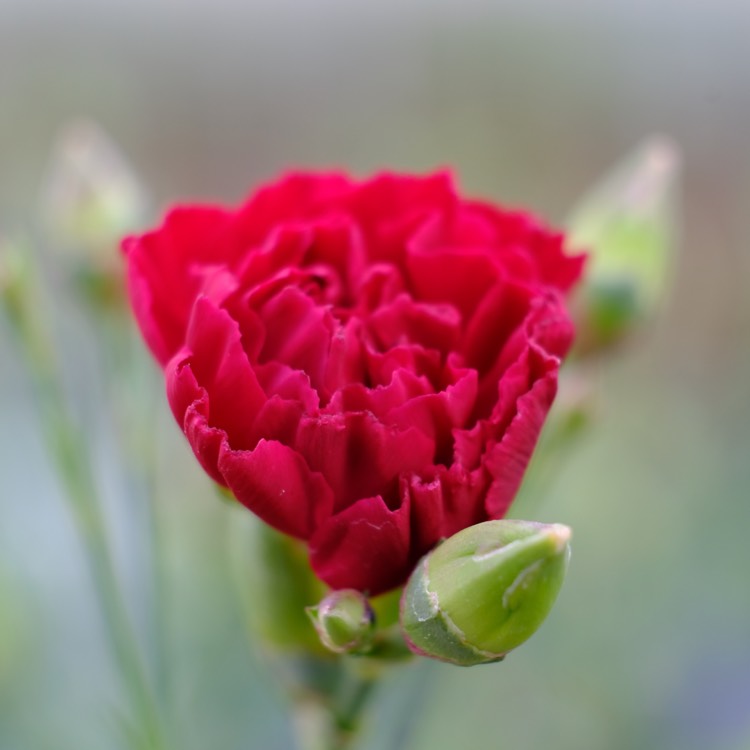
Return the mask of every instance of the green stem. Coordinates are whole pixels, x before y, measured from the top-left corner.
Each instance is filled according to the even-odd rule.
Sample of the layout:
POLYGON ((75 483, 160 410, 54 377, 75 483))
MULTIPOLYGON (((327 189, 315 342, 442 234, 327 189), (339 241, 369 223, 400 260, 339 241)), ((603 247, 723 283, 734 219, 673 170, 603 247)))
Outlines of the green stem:
POLYGON ((363 718, 376 686, 376 681, 371 678, 358 678, 345 681, 346 687, 342 686, 338 695, 331 698, 320 696, 303 696, 294 705, 294 719, 300 750, 349 750, 355 746, 360 736, 363 718))
POLYGON ((393 750, 406 750, 417 726, 419 719, 423 714, 423 710, 431 689, 435 683, 434 671, 437 663, 430 659, 421 659, 416 665, 416 684, 409 692, 403 703, 400 714, 395 720, 396 730, 393 735, 392 746, 393 750))
POLYGON ((336 742, 331 750, 342 750, 351 747, 355 744, 360 732, 363 718, 377 683, 373 677, 357 677, 342 697, 341 703, 334 712, 333 718, 335 727, 334 734, 336 742))
POLYGON ((148 550, 150 593, 148 610, 151 616, 149 624, 155 687, 159 700, 168 715, 171 708, 171 688, 166 660, 167 644, 165 565, 163 558, 163 531, 156 500, 157 444, 153 416, 155 412, 154 389, 150 387, 148 362, 144 362, 142 342, 136 335, 129 317, 119 308, 105 311, 103 315, 90 316, 102 361, 103 381, 107 388, 106 399, 110 406, 109 415, 113 422, 111 426, 118 440, 118 448, 127 469, 123 481, 130 497, 139 499, 145 512, 144 535, 148 550))
POLYGON ((105 520, 100 507, 87 453, 85 439, 76 428, 62 402, 63 397, 53 379, 45 376, 36 378, 36 387, 47 446, 54 459, 81 537, 106 625, 106 631, 112 650, 132 699, 136 711, 140 716, 147 747, 163 747, 159 719, 122 594, 110 548, 105 520))
POLYGON ((106 626, 106 632, 110 647, 139 720, 139 736, 147 750, 160 750, 165 747, 160 718, 130 621, 113 560, 105 520, 100 506, 87 441, 70 414, 52 344, 53 339, 49 315, 45 315, 43 297, 38 288, 39 278, 34 263, 27 257, 16 295, 11 300, 10 319, 24 352, 37 400, 45 441, 63 485, 64 493, 77 526, 106 626))
POLYGON ((292 699, 293 722, 300 750, 351 750, 360 738, 365 716, 383 670, 383 664, 371 664, 370 660, 353 657, 307 657, 302 660, 280 655, 278 665, 288 692, 292 699))
POLYGON ((587 433, 589 416, 585 406, 575 405, 566 409, 563 404, 553 409, 551 416, 541 435, 522 485, 513 503, 510 514, 512 518, 533 517, 544 498, 548 496, 572 451, 577 448, 583 435, 587 433))

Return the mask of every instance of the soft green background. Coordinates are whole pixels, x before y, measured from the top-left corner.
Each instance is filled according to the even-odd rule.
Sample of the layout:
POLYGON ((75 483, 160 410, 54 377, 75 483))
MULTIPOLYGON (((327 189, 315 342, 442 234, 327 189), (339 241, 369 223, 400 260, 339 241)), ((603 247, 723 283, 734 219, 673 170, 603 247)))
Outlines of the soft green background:
MULTIPOLYGON (((750 9, 744 1, 439 0, 206 2, 179 0, 0 0, 0 233, 34 225, 37 195, 52 141, 66 120, 83 114, 99 121, 123 147, 160 207, 183 196, 238 200, 256 183, 292 165, 344 165, 361 174, 383 166, 422 170, 450 164, 466 192, 533 207, 554 221, 562 221, 581 191, 644 136, 659 130, 673 136, 685 152, 683 241, 675 288, 665 315, 633 348, 608 361, 599 377, 598 424, 571 459, 538 515, 575 527, 570 575, 553 615, 531 642, 501 665, 465 670, 441 666, 398 676, 371 729, 371 748, 389 748, 392 717, 416 689, 423 690, 423 713, 417 717, 408 750, 452 748, 750 750, 750 156, 750 9)), ((4 326, 0 326, 0 741, 1 750, 107 750, 118 747, 113 709, 119 700, 85 566, 40 441, 31 395, 4 326)), ((161 467, 159 490, 168 566, 169 674, 181 750, 280 750, 292 745, 278 689, 262 660, 247 642, 231 577, 234 514, 214 496, 161 402, 156 419, 161 467)), ((102 457, 101 466, 123 574, 144 634, 145 545, 138 532, 142 506, 129 502, 110 460, 111 438, 97 420, 96 360, 74 304, 61 316, 71 331, 66 347, 102 457)))

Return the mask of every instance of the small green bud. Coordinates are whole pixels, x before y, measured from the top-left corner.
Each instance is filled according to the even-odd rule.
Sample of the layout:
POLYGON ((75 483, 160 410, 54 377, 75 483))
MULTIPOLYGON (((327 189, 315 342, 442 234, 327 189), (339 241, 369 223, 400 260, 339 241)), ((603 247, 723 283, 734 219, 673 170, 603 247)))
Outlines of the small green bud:
POLYGON ((365 653, 371 648, 375 627, 375 615, 367 598, 359 591, 352 589, 344 589, 331 592, 317 606, 305 608, 324 646, 331 651, 338 654, 351 653, 365 653))
POLYGON ((677 194, 680 166, 680 154, 676 144, 663 137, 652 137, 641 145, 583 198, 567 224, 571 244, 590 252, 585 277, 574 306, 578 315, 578 351, 596 350, 617 341, 654 313, 666 295, 677 236, 677 194))
POLYGON ((549 613, 562 585, 570 553, 569 541, 571 532, 567 526, 504 519, 482 523, 460 531, 422 559, 407 583, 401 602, 401 628, 409 647, 416 653, 463 666, 497 661, 529 638, 538 628, 549 613))

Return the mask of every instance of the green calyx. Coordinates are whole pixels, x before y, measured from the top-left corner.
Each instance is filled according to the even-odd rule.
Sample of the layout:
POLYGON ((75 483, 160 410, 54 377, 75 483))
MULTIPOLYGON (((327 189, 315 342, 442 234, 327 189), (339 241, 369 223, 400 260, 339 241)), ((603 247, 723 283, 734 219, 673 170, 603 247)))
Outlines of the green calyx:
POLYGON ((560 590, 569 558, 570 528, 559 524, 548 525, 514 520, 502 520, 482 523, 459 532, 423 558, 412 575, 403 594, 401 606, 401 629, 410 648, 417 653, 460 665, 467 666, 499 660, 530 637, 546 618, 560 590))
POLYGON ((307 613, 315 628, 322 644, 329 650, 337 654, 352 653, 366 653, 372 645, 375 628, 375 616, 372 608, 366 597, 359 591, 352 589, 344 589, 331 592, 317 606, 305 608, 307 613))

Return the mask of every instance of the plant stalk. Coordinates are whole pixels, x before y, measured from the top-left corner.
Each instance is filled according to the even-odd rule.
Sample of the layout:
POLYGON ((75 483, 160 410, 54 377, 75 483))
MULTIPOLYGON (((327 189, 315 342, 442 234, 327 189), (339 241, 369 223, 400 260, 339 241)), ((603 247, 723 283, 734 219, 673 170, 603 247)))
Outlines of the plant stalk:
POLYGON ((50 315, 41 292, 38 270, 27 249, 24 257, 19 260, 20 273, 12 280, 17 286, 0 289, 11 323, 24 355, 37 401, 45 443, 61 480, 65 497, 75 521, 88 564, 105 625, 107 639, 138 721, 138 735, 145 750, 161 750, 166 747, 160 717, 130 620, 112 555, 105 519, 100 505, 88 443, 70 412, 55 352, 50 315))

